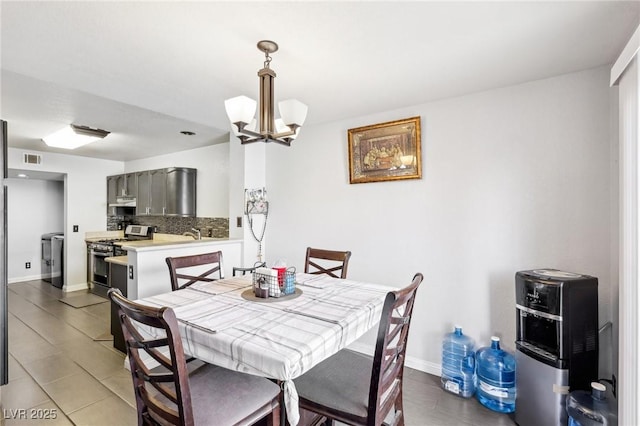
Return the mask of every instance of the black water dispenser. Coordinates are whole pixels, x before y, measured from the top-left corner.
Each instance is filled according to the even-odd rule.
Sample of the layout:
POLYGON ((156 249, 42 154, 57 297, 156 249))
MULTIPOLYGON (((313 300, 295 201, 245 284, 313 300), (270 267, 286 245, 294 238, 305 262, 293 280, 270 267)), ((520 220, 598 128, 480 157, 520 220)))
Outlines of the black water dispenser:
POLYGON ((516 381, 517 391, 515 421, 520 426, 567 425, 565 405, 566 397, 571 390, 590 389, 590 382, 598 380, 598 306, 597 277, 551 269, 537 269, 516 272, 516 381))

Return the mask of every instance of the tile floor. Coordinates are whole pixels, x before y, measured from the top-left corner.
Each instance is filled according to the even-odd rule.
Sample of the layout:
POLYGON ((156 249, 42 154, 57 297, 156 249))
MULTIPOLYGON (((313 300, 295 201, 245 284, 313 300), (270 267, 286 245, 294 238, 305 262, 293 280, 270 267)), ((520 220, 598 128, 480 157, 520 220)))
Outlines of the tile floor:
MULTIPOLYGON (((0 424, 8 425, 119 425, 124 426, 136 424, 135 404, 129 371, 124 369, 124 355, 112 347, 112 341, 95 341, 110 328, 110 303, 102 303, 81 308, 75 308, 59 301, 60 297, 70 297, 81 292, 65 294, 48 283, 37 280, 9 284, 9 384, 2 388, 2 401, 3 409, 0 424), (33 419, 34 416, 55 415, 56 419, 33 419)), ((405 400, 406 424, 418 426, 429 425, 514 425, 511 416, 493 412, 483 407, 474 399, 466 400, 444 392, 440 387, 439 378, 416 370, 405 369, 405 400)))

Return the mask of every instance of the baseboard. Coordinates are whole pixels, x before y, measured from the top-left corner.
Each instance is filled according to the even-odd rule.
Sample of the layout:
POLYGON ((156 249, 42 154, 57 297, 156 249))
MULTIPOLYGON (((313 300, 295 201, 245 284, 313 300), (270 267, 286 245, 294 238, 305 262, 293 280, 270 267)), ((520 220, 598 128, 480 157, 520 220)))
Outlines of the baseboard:
MULTIPOLYGON (((435 375, 439 377, 441 376, 441 365, 424 360, 414 357, 407 356, 405 362, 405 366, 414 369, 425 372, 429 374, 435 375)), ((374 347, 370 345, 364 344, 359 342, 355 342, 349 345, 349 349, 365 354, 372 355, 374 351, 374 347)))
POLYGON ((62 290, 65 292, 70 292, 83 290, 87 290, 89 287, 87 283, 79 283, 77 284, 64 286, 62 290))
POLYGON ((26 276, 10 278, 7 279, 8 284, 23 282, 28 281, 39 280, 41 279, 41 275, 39 273, 38 275, 26 276))

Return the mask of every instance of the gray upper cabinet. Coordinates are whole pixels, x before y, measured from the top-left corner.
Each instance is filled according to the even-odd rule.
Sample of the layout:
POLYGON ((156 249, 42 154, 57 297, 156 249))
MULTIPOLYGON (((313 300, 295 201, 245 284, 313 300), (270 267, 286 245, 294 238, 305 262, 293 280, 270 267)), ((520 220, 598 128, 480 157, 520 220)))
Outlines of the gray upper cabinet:
POLYGON ((169 168, 165 170, 166 176, 165 207, 164 214, 170 216, 196 216, 196 181, 197 173, 196 169, 186 168, 169 168))
POLYGON ((196 180, 197 170, 189 168, 168 168, 139 172, 137 174, 137 215, 164 216, 196 216, 196 180))
POLYGON ((114 215, 133 214, 135 207, 135 200, 137 193, 137 182, 135 173, 130 173, 121 175, 107 176, 107 211, 110 216, 114 215))

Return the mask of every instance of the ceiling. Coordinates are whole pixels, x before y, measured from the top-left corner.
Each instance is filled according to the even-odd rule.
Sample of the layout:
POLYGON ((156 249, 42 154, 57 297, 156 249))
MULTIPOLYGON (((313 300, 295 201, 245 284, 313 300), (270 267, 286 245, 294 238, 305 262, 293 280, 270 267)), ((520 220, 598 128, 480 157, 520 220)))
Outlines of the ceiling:
MULTIPOLYGON (((1 118, 9 122, 9 146, 21 149, 54 152, 121 161, 139 159, 228 141, 229 125, 222 102, 238 94, 258 98, 258 72, 265 58, 255 45, 261 39, 272 39, 280 45, 270 66, 276 72, 275 101, 294 97, 309 105, 308 125, 370 114, 600 66, 613 63, 640 21, 640 2, 603 1, 535 2, 229 2, 80 2, 2 1, 0 5, 1 77, 1 118), (102 141, 71 151, 46 147, 40 138, 70 123, 100 128, 113 132, 102 141), (180 134, 183 130, 195 132, 194 137, 180 134)), ((304 143, 304 128, 294 144, 304 143)))

